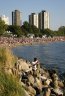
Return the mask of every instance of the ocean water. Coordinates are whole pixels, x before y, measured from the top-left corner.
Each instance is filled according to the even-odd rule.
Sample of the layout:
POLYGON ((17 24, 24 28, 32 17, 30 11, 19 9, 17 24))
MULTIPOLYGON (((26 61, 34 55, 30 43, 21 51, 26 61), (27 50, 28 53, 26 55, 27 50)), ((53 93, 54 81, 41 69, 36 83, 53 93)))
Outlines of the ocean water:
POLYGON ((34 57, 37 57, 39 60, 42 66, 50 69, 55 68, 56 69, 61 73, 65 72, 65 42, 53 42, 49 43, 36 45, 23 46, 19 46, 15 48, 12 49, 13 53, 17 56, 21 58, 21 57, 31 62, 33 61, 34 57))

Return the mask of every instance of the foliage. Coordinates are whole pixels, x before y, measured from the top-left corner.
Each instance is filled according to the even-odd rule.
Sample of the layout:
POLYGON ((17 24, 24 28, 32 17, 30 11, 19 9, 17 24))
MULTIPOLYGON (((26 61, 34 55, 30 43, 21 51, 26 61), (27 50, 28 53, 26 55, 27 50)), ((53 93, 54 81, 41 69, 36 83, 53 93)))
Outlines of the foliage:
POLYGON ((6 66, 9 68, 14 65, 14 64, 16 60, 16 59, 8 48, 0 48, 0 96, 25 96, 25 94, 24 90, 20 84, 19 85, 19 81, 17 77, 16 77, 12 74, 8 74, 3 70, 5 67, 6 66))
POLYGON ((34 34, 36 36, 34 37, 41 36, 42 35, 39 29, 35 26, 31 25, 26 21, 23 23, 23 28, 27 34, 34 34))
POLYGON ((0 19, 0 35, 4 35, 3 34, 5 31, 7 27, 7 24, 6 26, 4 21, 0 19))
POLYGON ((5 48, 0 48, 0 68, 5 67, 10 67, 10 69, 13 65, 14 67, 14 63, 16 62, 16 57, 14 57, 14 56, 10 50, 11 49, 5 48))
POLYGON ((25 32, 32 33, 37 37, 38 35, 39 37, 43 35, 47 35, 47 38, 49 36, 53 37, 54 36, 65 36, 65 26, 60 26, 62 27, 58 28, 58 31, 55 31, 48 29, 41 30, 32 25, 31 26, 28 22, 24 22, 24 26, 23 24, 24 27, 23 28, 27 31, 25 32))
POLYGON ((14 75, 9 75, 1 71, 0 72, 0 96, 25 96, 24 90, 23 89, 15 77, 12 76, 14 75))
POLYGON ((64 36, 65 34, 65 27, 63 26, 61 26, 58 30, 59 35, 64 36))
POLYGON ((17 37, 20 37, 22 35, 22 31, 20 26, 13 25, 15 26, 11 25, 9 26, 8 26, 7 30, 11 32, 13 32, 11 33, 17 35, 17 37))
POLYGON ((23 23, 23 26, 24 32, 28 33, 26 34, 31 33, 35 35, 35 37, 42 37, 42 35, 45 35, 53 37, 54 34, 52 30, 48 29, 41 30, 35 26, 31 25, 26 21, 23 23))
POLYGON ((47 36, 48 37, 49 36, 53 37, 53 31, 49 29, 45 29, 44 32, 47 36))
MULTIPOLYGON (((5 31, 6 30, 11 32, 12 34, 18 36, 16 37, 20 37, 24 35, 25 36, 27 36, 29 34, 34 34, 36 38, 37 37, 42 37, 42 35, 46 35, 48 37, 49 36, 53 37, 54 36, 65 36, 65 26, 61 26, 60 29, 59 27, 57 31, 49 30, 51 29, 46 29, 42 30, 38 28, 35 26, 31 25, 26 21, 24 22, 22 26, 10 25, 7 27, 4 22, 5 21, 0 20, 0 36, 1 34, 2 36, 5 31)), ((4 36, 10 36, 10 34, 5 33, 4 36)))

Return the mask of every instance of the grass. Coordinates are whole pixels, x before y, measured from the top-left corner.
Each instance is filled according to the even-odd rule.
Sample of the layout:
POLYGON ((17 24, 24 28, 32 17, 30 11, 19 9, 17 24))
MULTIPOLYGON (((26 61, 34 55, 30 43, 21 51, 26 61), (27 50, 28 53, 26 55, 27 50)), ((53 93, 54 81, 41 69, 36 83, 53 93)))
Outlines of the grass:
POLYGON ((3 72, 0 72, 0 96, 25 96, 25 94, 24 90, 20 84, 19 83, 17 79, 12 76, 14 75, 8 75, 3 72))
POLYGON ((10 68, 8 67, 13 67, 15 62, 16 62, 16 59, 13 55, 9 49, 5 48, 0 48, 0 96, 25 96, 25 94, 24 90, 21 85, 20 85, 17 77, 14 77, 13 73, 12 75, 10 74, 6 74, 8 73, 4 72, 3 68, 7 67, 10 68))
POLYGON ((11 49, 5 48, 0 48, 0 67, 10 67, 14 66, 14 62, 15 64, 16 59, 10 50, 11 49))

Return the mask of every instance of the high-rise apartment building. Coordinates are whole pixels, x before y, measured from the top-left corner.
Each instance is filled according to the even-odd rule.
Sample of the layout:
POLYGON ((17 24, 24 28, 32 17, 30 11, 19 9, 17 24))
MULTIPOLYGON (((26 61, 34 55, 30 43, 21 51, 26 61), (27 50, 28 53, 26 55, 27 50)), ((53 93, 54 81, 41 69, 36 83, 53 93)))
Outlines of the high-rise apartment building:
POLYGON ((32 25, 36 26, 38 29, 38 14, 33 13, 32 12, 30 16, 29 14, 29 24, 32 25))
POLYGON ((20 26, 21 24, 20 11, 18 10, 16 10, 12 12, 12 25, 15 25, 20 26))
POLYGON ((49 28, 49 13, 44 10, 45 11, 41 11, 39 14, 39 29, 45 29, 49 28))
POLYGON ((40 29, 45 29, 49 28, 49 13, 44 10, 39 13, 40 14, 31 13, 31 15, 29 15, 29 24, 32 25, 33 25, 40 29))
POLYGON ((3 15, 0 17, 1 19, 2 20, 6 23, 5 24, 9 25, 9 18, 7 16, 3 15))

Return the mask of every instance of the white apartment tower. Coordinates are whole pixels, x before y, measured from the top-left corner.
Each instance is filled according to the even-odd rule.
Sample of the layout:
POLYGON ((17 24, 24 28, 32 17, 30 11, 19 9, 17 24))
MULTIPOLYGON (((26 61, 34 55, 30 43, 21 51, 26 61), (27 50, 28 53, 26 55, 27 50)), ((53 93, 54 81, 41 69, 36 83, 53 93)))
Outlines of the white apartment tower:
POLYGON ((32 25, 36 26, 38 29, 38 14, 33 13, 32 12, 30 16, 29 14, 29 24, 32 25))
POLYGON ((44 10, 45 11, 41 11, 39 14, 39 28, 41 29, 45 29, 49 28, 49 12, 47 12, 44 10))
POLYGON ((3 14, 0 18, 1 18, 1 21, 2 19, 5 23, 5 24, 9 25, 9 18, 4 15, 3 14))
POLYGON ((12 13, 12 25, 22 26, 21 25, 21 12, 18 10, 14 10, 12 13))
POLYGON ((47 12, 44 10, 39 13, 40 14, 31 13, 31 15, 29 15, 29 24, 32 25, 33 25, 40 29, 45 29, 49 28, 49 12, 47 12))
POLYGON ((50 28, 49 27, 49 12, 44 12, 44 29, 50 28))

